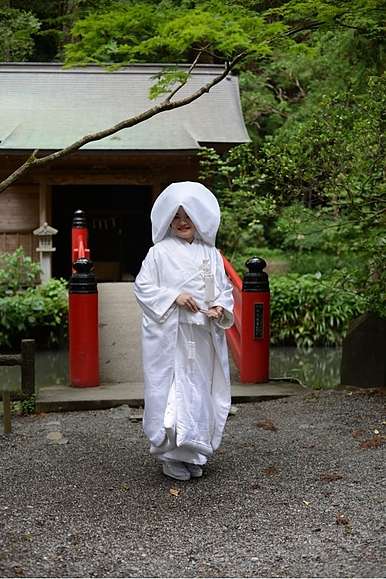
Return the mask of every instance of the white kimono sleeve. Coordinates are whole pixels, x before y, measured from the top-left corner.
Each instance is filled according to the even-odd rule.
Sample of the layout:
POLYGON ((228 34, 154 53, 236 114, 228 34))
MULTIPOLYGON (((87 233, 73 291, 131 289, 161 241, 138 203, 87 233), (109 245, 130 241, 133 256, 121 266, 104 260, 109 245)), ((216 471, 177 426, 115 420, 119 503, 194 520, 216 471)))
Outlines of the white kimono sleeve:
POLYGON ((220 293, 216 297, 214 305, 222 307, 224 311, 223 316, 218 320, 214 320, 215 324, 224 329, 230 328, 234 324, 233 313, 233 306, 234 302, 233 297, 233 288, 226 275, 223 260, 219 251, 216 249, 216 284, 220 291, 220 293))
POLYGON ((136 278, 134 285, 134 292, 137 300, 144 313, 154 321, 160 323, 164 322, 174 310, 176 306, 175 300, 180 292, 176 289, 164 287, 160 287, 157 265, 154 255, 154 248, 150 248, 148 253, 142 264, 141 269, 136 278))

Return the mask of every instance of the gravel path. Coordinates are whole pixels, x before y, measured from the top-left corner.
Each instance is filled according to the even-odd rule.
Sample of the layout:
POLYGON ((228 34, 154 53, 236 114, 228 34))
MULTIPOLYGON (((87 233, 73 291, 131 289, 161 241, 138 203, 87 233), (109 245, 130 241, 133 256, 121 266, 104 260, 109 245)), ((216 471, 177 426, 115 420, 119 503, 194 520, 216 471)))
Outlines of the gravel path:
POLYGON ((384 415, 385 397, 375 393, 329 391, 308 393, 288 399, 238 405, 238 412, 229 419, 222 447, 208 465, 203 479, 186 482, 173 482, 162 475, 158 464, 148 453, 140 422, 129 420, 127 407, 104 411, 66 413, 14 418, 12 436, 0 435, 2 482, 0 493, 0 576, 6 577, 382 577, 385 573, 385 444, 386 424, 384 415))

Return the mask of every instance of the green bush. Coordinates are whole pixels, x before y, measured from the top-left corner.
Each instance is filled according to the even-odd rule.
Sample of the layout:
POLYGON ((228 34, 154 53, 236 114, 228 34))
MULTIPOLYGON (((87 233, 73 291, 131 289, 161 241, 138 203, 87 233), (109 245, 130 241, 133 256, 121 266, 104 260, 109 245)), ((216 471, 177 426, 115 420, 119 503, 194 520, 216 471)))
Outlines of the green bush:
MULTIPOLYGON (((322 275, 319 269, 318 273, 308 274, 291 273, 284 275, 270 275, 271 307, 271 343, 275 345, 294 345, 305 348, 316 346, 335 346, 340 345, 348 327, 350 321, 367 310, 367 298, 345 288, 330 275, 322 275)), ((282 259, 286 256, 285 252, 263 248, 249 252, 247 256, 239 256, 231 262, 241 278, 246 271, 245 261, 254 255, 264 258, 267 262, 282 259)))
POLYGON ((29 257, 25 256, 22 248, 18 248, 14 253, 0 253, 0 297, 10 296, 24 290, 28 287, 36 286, 39 280, 40 270, 40 266, 29 257))
POLYGON ((272 249, 265 247, 249 247, 245 252, 235 255, 231 260, 232 265, 239 274, 241 276, 247 271, 247 267, 245 265, 246 261, 252 257, 256 256, 264 259, 267 263, 269 265, 275 262, 288 262, 288 258, 287 253, 279 249, 272 249))
POLYGON ((287 256, 290 266, 290 270, 292 273, 305 274, 314 274, 319 272, 328 275, 346 265, 349 266, 351 265, 349 258, 345 256, 345 259, 335 254, 327 253, 316 251, 304 251, 302 252, 288 252, 287 256))
POLYGON ((40 270, 39 264, 33 262, 31 258, 24 255, 23 249, 19 248, 13 253, 0 253, 0 349, 19 349, 21 338, 34 338, 40 346, 50 346, 58 344, 60 340, 65 338, 67 326, 67 312, 68 308, 67 287, 65 280, 52 279, 44 285, 38 285, 40 270))
POLYGON ((285 276, 271 276, 270 282, 271 292, 271 343, 277 345, 295 345, 299 347, 326 346, 335 346, 340 344, 347 330, 349 321, 353 319, 365 311, 365 300, 353 292, 334 286, 333 282, 319 274, 309 275, 289 274, 285 276))

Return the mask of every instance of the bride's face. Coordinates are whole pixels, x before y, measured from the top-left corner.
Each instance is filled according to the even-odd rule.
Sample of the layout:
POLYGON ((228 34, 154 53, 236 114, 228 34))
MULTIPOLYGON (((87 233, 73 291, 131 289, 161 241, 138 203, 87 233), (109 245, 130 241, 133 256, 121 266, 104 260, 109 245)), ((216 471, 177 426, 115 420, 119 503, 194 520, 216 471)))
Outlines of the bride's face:
POLYGON ((178 210, 171 223, 171 228, 174 234, 178 237, 187 241, 191 243, 194 237, 196 229, 192 222, 190 218, 182 207, 180 206, 178 210))

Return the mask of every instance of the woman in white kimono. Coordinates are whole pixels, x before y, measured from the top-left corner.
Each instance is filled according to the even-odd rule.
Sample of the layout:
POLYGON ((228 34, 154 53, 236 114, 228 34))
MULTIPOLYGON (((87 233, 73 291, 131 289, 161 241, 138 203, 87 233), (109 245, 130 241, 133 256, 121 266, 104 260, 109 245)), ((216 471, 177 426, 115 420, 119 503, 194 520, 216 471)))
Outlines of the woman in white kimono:
POLYGON ((143 311, 143 358, 145 389, 144 431, 151 443, 150 451, 162 461, 164 474, 180 481, 202 476, 202 467, 220 444, 231 401, 228 356, 224 330, 233 324, 233 307, 232 288, 226 276, 221 255, 214 245, 220 221, 220 209, 215 196, 201 184, 193 182, 173 183, 164 190, 155 202, 151 213, 152 231, 154 245, 148 252, 134 285, 135 295, 143 311))

